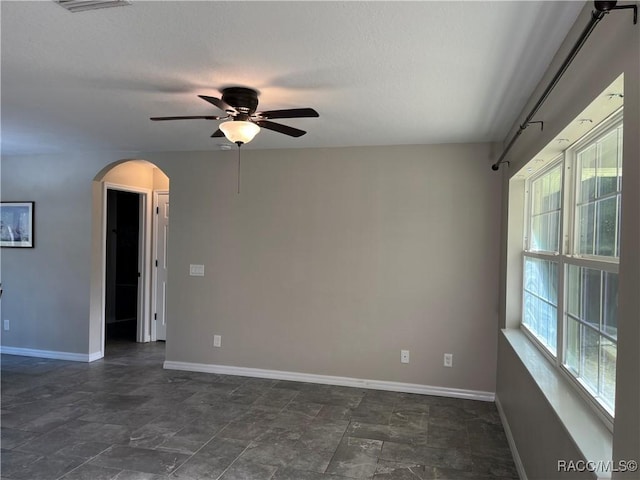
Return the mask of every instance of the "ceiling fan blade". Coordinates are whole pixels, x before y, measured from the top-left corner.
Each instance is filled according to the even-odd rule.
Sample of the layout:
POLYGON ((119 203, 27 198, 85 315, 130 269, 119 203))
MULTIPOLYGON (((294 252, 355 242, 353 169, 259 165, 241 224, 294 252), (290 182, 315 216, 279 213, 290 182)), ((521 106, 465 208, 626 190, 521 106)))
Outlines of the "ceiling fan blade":
POLYGON ((309 117, 319 117, 318 112, 311 108, 296 108, 292 109, 288 109, 265 111, 256 113, 256 116, 261 118, 268 119, 300 118, 309 117))
POLYGON ((214 120, 218 120, 223 119, 228 117, 214 116, 173 116, 171 117, 151 117, 150 120, 154 121, 177 120, 197 119, 214 120))
POLYGON ((299 137, 306 134, 305 131, 288 126, 273 122, 265 120, 258 120, 254 122, 261 127, 267 129, 274 131, 294 137, 299 137))
POLYGON ((221 110, 227 112, 236 112, 236 110, 232 107, 219 98, 202 95, 198 95, 199 97, 208 102, 212 104, 221 110))
POLYGON ((225 137, 224 133, 219 129, 218 128, 211 136, 211 137, 216 138, 225 137))

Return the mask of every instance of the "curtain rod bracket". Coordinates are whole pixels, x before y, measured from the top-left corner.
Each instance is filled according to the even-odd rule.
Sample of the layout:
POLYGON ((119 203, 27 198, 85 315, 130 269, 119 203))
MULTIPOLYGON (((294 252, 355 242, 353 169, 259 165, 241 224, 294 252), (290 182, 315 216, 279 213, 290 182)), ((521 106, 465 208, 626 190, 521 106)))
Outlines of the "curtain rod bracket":
POLYGON ((542 132, 544 129, 544 121, 530 121, 529 124, 540 124, 540 128, 542 132))
MULTIPOLYGON (((613 10, 633 9, 633 24, 636 25, 637 23, 637 18, 638 10, 637 5, 624 5, 618 6, 616 1, 594 1, 595 7, 598 12, 607 13, 613 10)), ((594 16, 597 13, 593 12, 594 16)))
POLYGON ((505 158, 519 137, 527 126, 531 123, 538 123, 531 120, 541 107, 546 100, 587 40, 596 26, 611 10, 634 9, 633 24, 637 25, 637 5, 628 5, 618 6, 616 0, 601 1, 595 0, 593 9, 590 21, 584 29, 566 58, 524 121, 520 126, 504 149, 497 161, 491 166, 492 170, 497 171, 502 163, 508 163, 505 158))

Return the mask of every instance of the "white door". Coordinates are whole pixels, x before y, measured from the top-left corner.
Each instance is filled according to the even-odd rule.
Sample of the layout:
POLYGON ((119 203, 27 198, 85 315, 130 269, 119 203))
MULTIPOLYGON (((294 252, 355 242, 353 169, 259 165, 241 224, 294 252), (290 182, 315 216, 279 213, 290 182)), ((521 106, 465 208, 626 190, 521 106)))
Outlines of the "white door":
POLYGON ((156 340, 166 340, 166 326, 167 322, 166 311, 166 287, 168 267, 167 260, 167 246, 169 231, 169 193, 157 193, 156 224, 156 258, 155 262, 156 274, 155 313, 154 317, 155 321, 156 340))

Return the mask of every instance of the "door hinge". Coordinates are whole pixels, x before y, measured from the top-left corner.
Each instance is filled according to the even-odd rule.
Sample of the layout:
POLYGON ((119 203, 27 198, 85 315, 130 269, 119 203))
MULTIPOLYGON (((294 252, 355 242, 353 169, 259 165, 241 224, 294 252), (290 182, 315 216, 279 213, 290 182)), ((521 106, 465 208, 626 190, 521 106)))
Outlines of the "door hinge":
POLYGON ((158 261, 156 258, 155 262, 155 266, 158 267, 158 261))
POLYGON ((154 320, 157 320, 157 313, 154 313, 154 320))
POLYGON ((159 214, 159 208, 157 205, 156 210, 156 214, 159 214))

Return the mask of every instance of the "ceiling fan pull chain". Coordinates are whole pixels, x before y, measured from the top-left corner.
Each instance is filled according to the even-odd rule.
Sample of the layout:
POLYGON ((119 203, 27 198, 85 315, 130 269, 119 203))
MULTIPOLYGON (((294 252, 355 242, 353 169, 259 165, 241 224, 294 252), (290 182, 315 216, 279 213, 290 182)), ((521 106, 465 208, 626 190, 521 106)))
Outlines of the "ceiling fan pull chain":
POLYGON ((241 160, 241 156, 240 151, 241 143, 238 143, 238 153, 237 172, 237 193, 239 196, 240 192, 240 176, 241 160))

